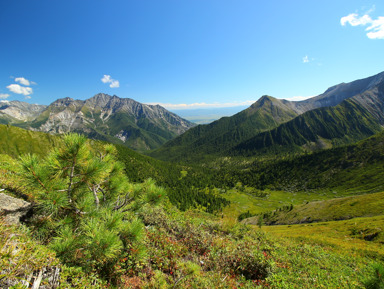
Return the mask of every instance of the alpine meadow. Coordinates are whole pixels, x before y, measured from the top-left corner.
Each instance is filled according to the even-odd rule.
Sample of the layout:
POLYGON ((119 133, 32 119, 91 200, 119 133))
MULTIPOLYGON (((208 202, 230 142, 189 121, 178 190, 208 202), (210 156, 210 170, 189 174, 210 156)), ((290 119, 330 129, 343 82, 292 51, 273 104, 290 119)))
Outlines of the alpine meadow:
POLYGON ((304 1, 231 1, 227 0, 143 1, 49 1, 5 0, 0 5, 0 23, 3 28, 0 77, 0 288, 19 289, 99 288, 164 289, 194 288, 213 289, 279 288, 288 289, 339 288, 384 289, 384 64, 382 55, 384 35, 384 6, 376 0, 304 1))

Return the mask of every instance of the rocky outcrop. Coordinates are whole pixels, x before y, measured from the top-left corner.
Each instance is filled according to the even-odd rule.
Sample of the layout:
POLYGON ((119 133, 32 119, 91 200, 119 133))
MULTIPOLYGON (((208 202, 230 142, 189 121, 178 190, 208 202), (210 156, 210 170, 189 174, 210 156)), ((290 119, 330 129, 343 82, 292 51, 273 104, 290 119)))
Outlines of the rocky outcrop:
POLYGON ((16 225, 20 223, 20 218, 26 216, 31 209, 32 205, 26 201, 9 196, 3 193, 0 193, 0 214, 4 219, 5 224, 10 225, 16 225))

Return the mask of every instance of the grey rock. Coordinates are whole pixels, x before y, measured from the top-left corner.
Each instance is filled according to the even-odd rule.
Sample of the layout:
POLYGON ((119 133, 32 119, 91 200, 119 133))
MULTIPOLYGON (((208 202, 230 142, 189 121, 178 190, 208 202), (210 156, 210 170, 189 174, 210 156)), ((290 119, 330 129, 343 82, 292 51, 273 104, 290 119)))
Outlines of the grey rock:
POLYGON ((15 225, 20 224, 20 218, 26 215, 32 207, 32 204, 23 200, 12 197, 3 193, 0 193, 0 215, 4 217, 5 224, 11 225, 15 225))

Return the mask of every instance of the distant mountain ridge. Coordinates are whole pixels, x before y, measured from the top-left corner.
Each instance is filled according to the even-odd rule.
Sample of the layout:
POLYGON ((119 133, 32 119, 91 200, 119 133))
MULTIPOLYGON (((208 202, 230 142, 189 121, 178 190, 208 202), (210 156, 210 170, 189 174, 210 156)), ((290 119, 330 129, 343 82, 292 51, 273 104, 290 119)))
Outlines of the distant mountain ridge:
MULTIPOLYGON (((84 134, 91 138, 109 141, 115 143, 123 144, 131 148, 142 151, 158 147, 167 141, 184 132, 195 125, 158 105, 147 105, 128 98, 120 98, 117 96, 111 96, 107 94, 100 93, 87 100, 75 100, 69 97, 56 100, 48 106, 38 106, 34 107, 25 105, 26 111, 29 111, 30 118, 19 118, 14 115, 12 111, 8 111, 0 107, 0 116, 2 123, 11 124, 32 130, 53 133, 59 133, 76 132, 84 134)), ((15 102, 9 102, 8 105, 15 106, 15 102)))
POLYGON ((152 156, 162 158, 162 153, 167 158, 169 152, 172 160, 182 159, 190 155, 209 154, 215 154, 222 152, 239 143, 259 133, 275 127, 282 122, 287 121, 298 115, 291 108, 275 98, 268 96, 264 96, 255 103, 255 104, 231 117, 225 117, 206 125, 199 125, 193 128, 166 144, 157 151, 151 153, 152 156))
POLYGON ((152 156, 164 160, 197 161, 207 155, 224 156, 244 155, 248 156, 266 153, 287 152, 299 152, 305 150, 313 150, 331 147, 337 145, 352 143, 374 134, 382 130, 384 122, 384 100, 383 96, 384 78, 384 72, 367 78, 333 86, 320 95, 303 101, 296 102, 264 96, 247 109, 231 117, 218 120, 208 125, 200 125, 190 130, 167 143, 159 149, 151 153, 152 156))
POLYGON ((2 100, 4 101, 0 101, 0 123, 4 123, 24 121, 28 121, 32 120, 38 116, 46 107, 46 105, 30 104, 25 102, 17 101, 6 101, 2 100))
POLYGON ((302 101, 294 102, 288 102, 293 109, 300 114, 313 109, 324 107, 328 107, 335 106, 340 103, 344 100, 364 92, 371 89, 384 81, 384 72, 379 73, 379 74, 366 78, 350 82, 351 83, 342 83, 331 87, 327 89, 324 93, 312 98, 307 99, 302 101))

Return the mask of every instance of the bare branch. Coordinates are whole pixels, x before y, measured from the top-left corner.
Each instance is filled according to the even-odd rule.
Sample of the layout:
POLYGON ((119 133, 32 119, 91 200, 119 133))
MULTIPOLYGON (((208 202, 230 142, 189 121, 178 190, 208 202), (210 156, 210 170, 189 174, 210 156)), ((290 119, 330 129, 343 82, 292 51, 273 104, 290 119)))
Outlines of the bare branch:
MULTIPOLYGON (((129 198, 130 192, 128 192, 125 196, 124 200, 119 204, 116 204, 116 206, 112 209, 114 210, 118 210, 125 206, 134 199, 132 198, 134 197, 129 198)), ((118 203, 118 201, 116 202, 118 203)))
POLYGON ((99 205, 100 202, 99 199, 97 195, 97 192, 100 186, 98 185, 94 185, 91 187, 88 185, 89 190, 92 192, 95 200, 95 203, 98 209, 99 205))

